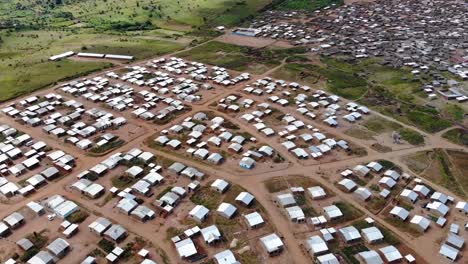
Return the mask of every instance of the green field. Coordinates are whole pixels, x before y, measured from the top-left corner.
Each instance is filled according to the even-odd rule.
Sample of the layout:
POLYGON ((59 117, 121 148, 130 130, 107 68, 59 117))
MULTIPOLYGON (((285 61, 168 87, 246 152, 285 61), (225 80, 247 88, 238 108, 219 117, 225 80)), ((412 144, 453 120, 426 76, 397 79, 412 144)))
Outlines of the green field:
POLYGON ((0 49, 0 81, 1 85, 0 94, 0 101, 4 101, 48 86, 62 80, 80 76, 112 66, 112 64, 105 62, 77 61, 70 59, 54 62, 47 61, 50 56, 70 50, 78 52, 84 50, 91 52, 101 52, 133 55, 138 59, 159 55, 182 49, 185 45, 169 40, 152 40, 106 34, 93 34, 86 31, 72 32, 52 30, 46 31, 5 31, 0 31, 1 44, 0 49))
POLYGON ((193 27, 219 25, 231 25, 240 22, 244 19, 253 15, 260 9, 269 4, 271 0, 220 0, 216 1, 204 0, 181 0, 173 1, 135 0, 81 0, 48 0, 42 1, 20 0, 2 1, 0 3, 0 20, 7 26, 15 24, 22 27, 33 28, 73 26, 78 27, 88 27, 101 30, 112 30, 123 31, 149 29, 161 27, 182 30, 189 30, 193 27))

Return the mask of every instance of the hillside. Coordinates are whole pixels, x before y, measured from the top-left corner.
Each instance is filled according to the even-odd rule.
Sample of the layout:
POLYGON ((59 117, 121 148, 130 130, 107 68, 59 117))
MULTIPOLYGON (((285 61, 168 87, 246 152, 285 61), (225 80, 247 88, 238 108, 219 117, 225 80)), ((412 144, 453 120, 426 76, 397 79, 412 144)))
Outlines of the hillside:
POLYGON ((100 30, 116 30, 120 31, 149 29, 161 27, 165 28, 178 29, 185 27, 198 27, 204 25, 231 25, 243 20, 268 4, 271 0, 220 0, 216 1, 204 0, 168 0, 162 1, 150 0, 34 0, 0 0, 0 20, 4 27, 17 26, 39 29, 46 27, 58 28, 63 27, 82 27, 100 30))

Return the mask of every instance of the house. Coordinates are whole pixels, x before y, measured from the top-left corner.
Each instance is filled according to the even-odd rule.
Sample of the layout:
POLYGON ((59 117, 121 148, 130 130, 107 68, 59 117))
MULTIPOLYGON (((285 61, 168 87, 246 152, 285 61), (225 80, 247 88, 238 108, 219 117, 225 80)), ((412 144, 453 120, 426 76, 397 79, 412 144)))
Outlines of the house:
POLYGON ((108 230, 104 232, 104 236, 110 239, 115 242, 119 242, 125 239, 127 235, 127 233, 126 229, 119 225, 112 225, 108 230))
POLYGON ((365 251, 358 253, 358 257, 362 260, 364 264, 384 264, 384 263, 380 256, 376 251, 372 250, 368 251, 365 251))
POLYGON ((196 221, 200 223, 204 221, 207 217, 209 212, 209 209, 208 209, 202 205, 197 205, 189 212, 189 216, 196 221))
POLYGON ((291 221, 299 223, 304 222, 305 222, 305 215, 302 209, 298 206, 290 206, 292 207, 287 207, 286 209, 288 216, 291 221))
POLYGON ((59 170, 57 168, 53 167, 49 167, 41 172, 41 176, 42 174, 47 180, 51 180, 58 177, 60 174, 59 170))
POLYGON ((11 229, 15 229, 24 224, 24 219, 23 215, 17 212, 14 212, 3 219, 3 220, 11 229))
POLYGON ((358 165, 353 168, 353 171, 356 175, 364 177, 365 176, 370 172, 370 169, 367 167, 363 165, 358 165))
POLYGON ((438 192, 434 192, 431 196, 431 200, 436 201, 438 201, 444 204, 446 204, 449 199, 448 200, 448 196, 442 193, 438 192))
POLYGON ((279 204, 283 207, 286 207, 291 206, 296 204, 296 202, 294 196, 290 193, 284 193, 286 194, 281 194, 277 195, 277 199, 279 204))
POLYGON ((142 205, 138 205, 131 213, 131 217, 132 216, 138 219, 143 222, 155 218, 155 212, 146 206, 142 205))
POLYGON ((221 154, 217 153, 213 153, 206 159, 210 162, 214 164, 220 164, 222 162, 223 158, 223 156, 221 154))
POLYGON ((261 244, 270 256, 277 255, 281 253, 284 247, 284 245, 281 239, 277 234, 273 233, 268 235, 261 238, 260 239, 261 244))
POLYGON ((400 194, 400 197, 405 200, 411 203, 415 203, 418 197, 418 195, 413 191, 408 189, 404 189, 400 194))
POLYGON ((424 185, 420 184, 417 184, 413 189, 420 197, 425 198, 429 195, 430 191, 430 189, 424 185))
POLYGON ((396 181, 389 177, 385 176, 386 177, 382 177, 379 181, 379 184, 387 188, 392 188, 396 185, 396 181))
POLYGON ((358 187, 354 192, 357 196, 359 198, 364 201, 368 200, 372 195, 372 194, 367 188, 363 187, 358 187))
POLYGON ((120 210, 119 211, 125 214, 130 215, 131 211, 135 209, 138 205, 138 204, 135 200, 131 199, 123 198, 118 203, 116 207, 120 210))
POLYGON ((390 212, 390 213, 393 217, 397 217, 401 219, 403 221, 405 221, 409 215, 409 211, 408 211, 404 208, 397 206, 395 206, 390 212))
POLYGON ((224 193, 228 188, 229 187, 229 183, 226 181, 222 179, 217 179, 211 184, 211 188, 220 193, 224 193))
POLYGON ((451 233, 450 232, 446 240, 446 242, 447 244, 454 247, 458 249, 462 249, 464 245, 466 239, 458 235, 451 233))
POLYGON ((55 263, 55 261, 52 255, 46 251, 40 251, 26 262, 28 263, 26 264, 51 264, 55 263))
POLYGON ((232 218, 236 212, 237 210, 237 208, 231 204, 223 202, 223 203, 220 204, 217 209, 218 214, 228 219, 232 218))
POLYGON ((464 213, 465 215, 468 214, 468 203, 463 201, 459 201, 456 205, 456 207, 455 207, 460 213, 464 213))
POLYGON ((187 259, 194 256, 198 253, 195 245, 192 240, 193 239, 188 238, 187 239, 176 242, 175 245, 177 251, 179 255, 182 259, 187 259))
POLYGON ((240 160, 239 165, 240 167, 246 169, 252 169, 255 165, 256 164, 255 160, 249 157, 244 157, 240 160))
POLYGON ((331 205, 323 208, 325 215, 329 220, 333 220, 343 216, 343 214, 339 208, 335 205, 331 205))
POLYGON ((317 257, 316 260, 318 264, 340 264, 340 263, 334 254, 330 253, 323 255, 317 257))
POLYGON ((237 261, 232 251, 230 250, 225 250, 215 254, 213 257, 215 264, 234 264, 241 263, 237 261))
POLYGON ((311 237, 306 241, 310 254, 313 256, 323 254, 329 251, 328 247, 326 243, 320 236, 316 235, 311 237))
POLYGON ((316 200, 318 199, 322 199, 326 197, 326 193, 324 189, 320 186, 314 186, 307 189, 312 197, 312 199, 316 200))
POLYGON ((88 228, 93 232, 100 236, 103 235, 103 234, 112 224, 109 220, 103 217, 99 217, 99 218, 95 220, 95 221, 88 225, 88 228))
POLYGON ((33 247, 34 245, 30 240, 26 238, 23 238, 19 240, 16 243, 16 245, 22 249, 22 250, 26 251, 33 247))
POLYGON ((428 209, 434 214, 437 216, 442 217, 446 216, 446 215, 449 211, 449 207, 446 205, 442 203, 437 201, 433 201, 433 202, 427 204, 426 207, 428 209))
POLYGON ((211 225, 200 230, 200 231, 205 242, 205 243, 210 244, 212 244, 216 242, 221 240, 221 234, 219 230, 216 226, 217 225, 211 225))
POLYGON ((66 240, 61 238, 57 238, 57 239, 50 243, 46 248, 53 254, 57 257, 60 258, 64 257, 71 249, 70 245, 66 240))
POLYGON ((352 180, 348 179, 344 179, 337 183, 342 187, 342 188, 348 192, 352 192, 357 186, 357 184, 352 180))
POLYGON ((455 248, 446 244, 443 244, 440 249, 439 251, 439 255, 440 254, 451 261, 451 262, 455 262, 457 259, 460 251, 455 248))
POLYGON ((386 176, 390 177, 396 181, 400 178, 400 174, 394 170, 387 170, 386 172, 385 170, 384 176, 386 176))
POLYGON ((401 254, 397 248, 393 246, 388 246, 384 247, 379 249, 379 250, 383 255, 385 260, 389 263, 395 262, 400 260, 403 258, 401 254))
POLYGON ((341 228, 340 227, 339 231, 344 241, 348 243, 357 241, 361 239, 361 236, 358 230, 353 226, 349 226, 341 228))
POLYGON ((246 206, 250 206, 250 204, 254 201, 255 197, 251 194, 247 192, 242 192, 235 198, 235 202, 236 201, 246 206))
POLYGON ((9 228, 4 222, 0 222, 0 237, 5 237, 11 233, 9 232, 11 232, 9 228))
POLYGON ((370 169, 371 169, 375 172, 380 172, 383 167, 380 163, 373 161, 369 163, 366 166, 370 169))
POLYGON ((416 215, 411 219, 410 223, 414 225, 416 229, 420 231, 421 232, 425 232, 429 226, 430 224, 430 220, 424 217, 419 215, 416 215))
POLYGON ((365 228, 361 230, 362 235, 367 242, 371 244, 374 243, 376 243, 382 241, 384 237, 380 230, 377 227, 373 226, 374 227, 365 228))
POLYGON ((138 166, 133 166, 131 167, 125 171, 125 174, 133 178, 137 178, 138 177, 142 174, 144 170, 140 167, 138 166))
POLYGON ((250 228, 255 228, 259 227, 264 224, 264 221, 261 215, 257 212, 254 212, 246 215, 244 215, 244 218, 247 224, 250 228))

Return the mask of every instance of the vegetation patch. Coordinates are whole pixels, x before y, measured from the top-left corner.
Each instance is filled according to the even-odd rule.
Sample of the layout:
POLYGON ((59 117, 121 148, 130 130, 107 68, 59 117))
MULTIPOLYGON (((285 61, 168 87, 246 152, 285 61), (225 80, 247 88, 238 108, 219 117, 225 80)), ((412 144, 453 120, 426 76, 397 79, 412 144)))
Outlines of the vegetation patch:
POLYGON ((468 130, 467 130, 460 128, 455 128, 445 132, 442 136, 444 138, 448 140, 453 143, 463 146, 468 146, 468 130))
POLYGON ((220 203, 222 199, 222 197, 220 193, 214 190, 208 185, 209 186, 204 186, 192 196, 191 195, 190 200, 194 203, 198 205, 202 205, 211 210, 215 210, 220 203))

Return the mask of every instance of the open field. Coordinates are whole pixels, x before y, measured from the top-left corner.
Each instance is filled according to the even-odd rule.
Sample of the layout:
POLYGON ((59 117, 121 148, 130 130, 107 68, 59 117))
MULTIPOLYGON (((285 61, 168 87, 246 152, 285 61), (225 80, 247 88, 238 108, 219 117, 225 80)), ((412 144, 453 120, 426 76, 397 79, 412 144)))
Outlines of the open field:
POLYGON ((426 178, 434 183, 442 186, 462 197, 468 197, 468 181, 466 178, 467 168, 466 164, 467 154, 464 152, 440 149, 436 149, 432 151, 419 152, 405 158, 405 161, 409 168, 418 173, 423 177, 426 178))
POLYGON ((178 43, 160 40, 151 40, 128 37, 123 37, 115 35, 86 33, 76 34, 71 32, 53 31, 29 31, 11 32, 1 31, 0 35, 2 42, 0 49, 0 57, 2 61, 0 68, 0 80, 2 87, 0 94, 0 101, 7 100, 48 86, 62 80, 79 77, 112 66, 109 62, 63 60, 58 62, 48 62, 49 56, 61 53, 70 50, 74 51, 99 52, 134 55, 137 59, 145 58, 172 52, 180 49, 184 46, 178 43))
POLYGON ((177 56, 191 60, 219 66, 238 71, 248 71, 254 73, 262 73, 280 64, 282 60, 292 55, 305 52, 305 48, 275 49, 271 48, 257 49, 219 42, 215 41, 211 41, 186 52, 181 53, 177 56))
POLYGON ((23 27, 47 26, 60 27, 64 26, 91 27, 102 30, 130 30, 151 29, 157 27, 166 27, 179 29, 185 26, 189 31, 191 26, 201 26, 207 24, 222 24, 231 25, 253 15, 271 1, 267 0, 259 0, 237 1, 232 0, 214 1, 199 0, 193 1, 166 1, 162 3, 149 0, 138 1, 134 0, 119 1, 115 0, 102 1, 90 0, 80 1, 36 2, 25 0, 16 0, 0 3, 0 18, 6 24, 20 23, 23 27))

